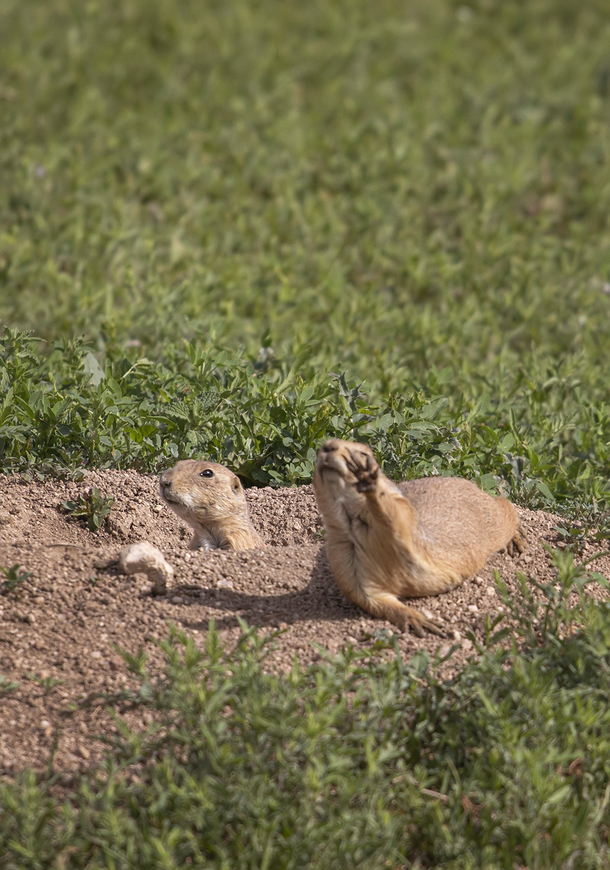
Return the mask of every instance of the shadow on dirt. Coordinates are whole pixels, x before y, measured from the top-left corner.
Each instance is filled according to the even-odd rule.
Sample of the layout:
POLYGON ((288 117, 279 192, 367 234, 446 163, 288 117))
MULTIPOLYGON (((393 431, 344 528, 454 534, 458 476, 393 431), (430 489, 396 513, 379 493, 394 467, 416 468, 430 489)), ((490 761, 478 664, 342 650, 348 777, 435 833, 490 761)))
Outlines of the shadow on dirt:
MULTIPOLYGON (((299 591, 278 595, 254 595, 236 591, 229 588, 204 588, 191 584, 174 587, 173 593, 197 591, 197 599, 186 599, 185 603, 202 605, 222 611, 233 611, 236 616, 224 616, 214 621, 217 628, 231 628, 239 626, 237 616, 258 627, 277 627, 282 624, 291 625, 300 621, 323 620, 342 621, 362 618, 364 612, 344 597, 336 585, 325 553, 322 549, 318 556, 307 587, 299 591)), ((181 624, 186 628, 204 631, 208 629, 210 620, 196 620, 180 619, 181 624)))

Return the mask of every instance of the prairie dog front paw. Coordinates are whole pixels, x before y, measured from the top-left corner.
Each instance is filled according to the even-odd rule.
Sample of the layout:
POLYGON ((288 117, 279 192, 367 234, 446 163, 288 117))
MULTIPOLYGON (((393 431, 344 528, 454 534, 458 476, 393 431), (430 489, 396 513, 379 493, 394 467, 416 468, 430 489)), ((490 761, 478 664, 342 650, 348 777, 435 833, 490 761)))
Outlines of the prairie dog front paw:
POLYGON ((349 470, 356 478, 356 489, 360 492, 374 492, 376 488, 380 467, 373 455, 370 453, 364 453, 351 450, 345 460, 346 465, 349 470))

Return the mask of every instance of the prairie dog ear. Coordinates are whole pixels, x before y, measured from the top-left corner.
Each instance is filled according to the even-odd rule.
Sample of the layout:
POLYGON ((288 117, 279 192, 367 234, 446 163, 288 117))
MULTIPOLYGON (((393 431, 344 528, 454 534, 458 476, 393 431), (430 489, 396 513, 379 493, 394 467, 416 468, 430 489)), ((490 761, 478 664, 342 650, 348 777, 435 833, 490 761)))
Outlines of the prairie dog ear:
POLYGON ((233 478, 231 482, 231 487, 232 489, 235 493, 239 493, 243 489, 241 483, 239 479, 236 475, 233 475, 233 478))

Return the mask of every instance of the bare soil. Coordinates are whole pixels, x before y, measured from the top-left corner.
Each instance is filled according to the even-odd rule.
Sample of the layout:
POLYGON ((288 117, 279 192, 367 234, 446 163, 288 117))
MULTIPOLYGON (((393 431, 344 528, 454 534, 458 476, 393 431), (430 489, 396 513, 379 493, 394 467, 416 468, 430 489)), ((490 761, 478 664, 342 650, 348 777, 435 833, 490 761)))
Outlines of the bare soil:
MULTIPOLYGON (((304 665, 351 644, 367 645, 372 634, 391 625, 371 618, 341 595, 335 584, 325 554, 323 529, 311 487, 250 490, 246 492, 253 521, 268 546, 261 550, 234 552, 189 552, 190 530, 159 501, 155 476, 115 471, 90 471, 82 482, 50 480, 39 482, 0 475, 0 566, 30 573, 16 590, 0 595, 0 775, 12 775, 25 766, 44 769, 55 743, 54 768, 65 772, 64 781, 99 760, 101 748, 91 735, 110 734, 115 727, 97 693, 112 693, 133 682, 113 643, 133 654, 143 646, 153 667, 163 657, 154 642, 166 636, 170 621, 203 644, 211 619, 229 648, 240 634, 238 617, 263 630, 283 628, 268 667, 286 671, 296 657, 304 665), (165 596, 152 597, 146 575, 121 576, 112 562, 122 547, 144 539, 158 547, 175 569, 174 581, 165 596), (62 502, 76 497, 93 485, 116 500, 103 527, 95 534, 62 508, 62 502), (2 678, 20 685, 3 693, 2 678)), ((413 603, 446 627, 447 639, 401 635, 398 642, 406 658, 422 647, 430 653, 457 641, 461 646, 450 661, 454 669, 475 653, 467 631, 482 639, 486 614, 493 618, 501 608, 493 577, 498 570, 514 595, 519 594, 514 574, 518 571, 543 582, 554 576, 542 542, 558 545, 557 518, 543 512, 519 511, 531 545, 517 560, 503 552, 495 554, 477 576, 449 594, 413 603)), ((150 723, 150 713, 134 711, 127 716, 132 724, 150 723)), ((597 561, 594 568, 610 578, 610 558, 597 561)), ((594 596, 605 594, 597 587, 594 596)))

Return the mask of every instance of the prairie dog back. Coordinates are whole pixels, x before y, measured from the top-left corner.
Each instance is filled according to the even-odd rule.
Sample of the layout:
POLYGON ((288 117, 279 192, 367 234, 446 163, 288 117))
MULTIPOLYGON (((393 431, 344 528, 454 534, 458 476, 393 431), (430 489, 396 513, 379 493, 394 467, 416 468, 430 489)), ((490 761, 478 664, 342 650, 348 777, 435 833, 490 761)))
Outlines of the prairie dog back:
POLYGON ((408 498, 415 509, 421 529, 435 547, 456 553, 460 551, 485 548, 487 555, 504 547, 514 534, 518 524, 517 511, 504 497, 491 497, 471 481, 454 477, 432 477, 398 483, 398 490, 408 498))

